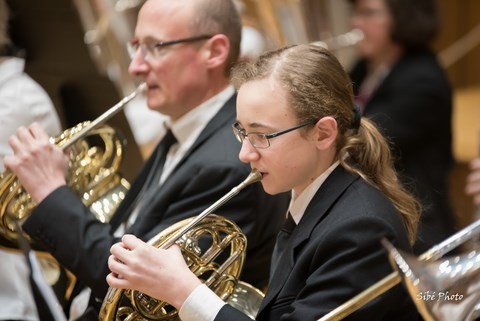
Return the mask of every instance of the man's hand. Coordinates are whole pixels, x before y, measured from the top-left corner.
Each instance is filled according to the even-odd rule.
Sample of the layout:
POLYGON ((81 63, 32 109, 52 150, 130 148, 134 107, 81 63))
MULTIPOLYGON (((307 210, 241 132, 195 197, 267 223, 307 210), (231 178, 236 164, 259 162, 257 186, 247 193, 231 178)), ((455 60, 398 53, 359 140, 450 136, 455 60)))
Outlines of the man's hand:
POLYGON ((13 151, 13 155, 5 156, 4 161, 5 167, 11 170, 17 177, 21 185, 36 203, 39 203, 54 190, 61 186, 66 184, 66 177, 68 170, 68 156, 59 148, 50 142, 50 138, 43 128, 37 123, 33 123, 28 128, 21 127, 17 129, 16 134, 9 138, 9 144, 13 151))

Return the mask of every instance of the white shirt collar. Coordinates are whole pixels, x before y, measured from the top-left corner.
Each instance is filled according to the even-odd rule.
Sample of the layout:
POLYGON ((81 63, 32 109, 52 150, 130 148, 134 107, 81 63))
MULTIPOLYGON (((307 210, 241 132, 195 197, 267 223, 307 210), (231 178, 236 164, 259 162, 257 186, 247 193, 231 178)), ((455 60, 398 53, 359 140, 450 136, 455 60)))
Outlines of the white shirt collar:
POLYGON ((194 142, 208 123, 218 112, 222 107, 235 92, 233 85, 228 85, 223 91, 201 104, 184 115, 175 122, 167 121, 166 126, 171 129, 180 145, 183 145, 191 141, 194 142))
POLYGON ((289 210, 296 224, 298 224, 303 216, 307 207, 313 198, 316 193, 327 178, 339 164, 339 161, 336 161, 324 172, 320 175, 298 195, 292 190, 292 200, 289 207, 289 210))
POLYGON ((177 141, 169 150, 160 181, 163 182, 197 140, 203 130, 211 120, 219 111, 231 97, 235 92, 233 85, 229 85, 224 90, 187 113, 173 123, 168 119, 165 125, 171 129, 177 141))

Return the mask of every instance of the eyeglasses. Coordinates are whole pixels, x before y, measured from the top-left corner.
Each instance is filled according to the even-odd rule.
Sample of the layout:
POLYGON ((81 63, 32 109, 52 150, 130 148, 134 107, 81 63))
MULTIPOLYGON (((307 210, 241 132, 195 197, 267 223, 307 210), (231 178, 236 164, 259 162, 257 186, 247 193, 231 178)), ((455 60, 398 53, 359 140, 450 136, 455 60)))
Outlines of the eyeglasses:
POLYGON ((161 56, 162 48, 173 45, 181 43, 186 43, 198 41, 208 39, 214 36, 212 35, 201 35, 197 36, 168 41, 162 41, 150 43, 141 43, 137 40, 131 41, 127 43, 127 49, 129 54, 132 59, 138 51, 140 49, 142 56, 145 60, 156 59, 161 56))
POLYGON ((258 133, 246 133, 245 129, 241 128, 238 122, 232 125, 233 132, 238 141, 242 143, 246 137, 254 148, 259 148, 264 149, 270 147, 270 139, 277 137, 297 129, 316 123, 316 121, 311 121, 285 130, 284 130, 273 133, 268 134, 258 133))

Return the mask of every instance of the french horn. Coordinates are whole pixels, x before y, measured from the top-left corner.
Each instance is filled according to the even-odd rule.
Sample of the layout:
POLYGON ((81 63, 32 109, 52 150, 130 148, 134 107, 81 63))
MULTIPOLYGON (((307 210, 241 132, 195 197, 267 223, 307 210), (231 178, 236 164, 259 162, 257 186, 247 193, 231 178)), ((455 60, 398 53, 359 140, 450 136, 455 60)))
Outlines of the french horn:
MULTIPOLYGON (((100 126, 117 113, 140 92, 146 87, 143 83, 133 92, 92 122, 84 122, 66 130, 56 137, 49 140, 64 150, 69 149, 69 163, 68 184, 77 194, 100 222, 108 222, 125 195, 130 186, 128 181, 118 173, 122 157, 123 141, 115 130, 108 126, 100 126)), ((16 176, 11 171, 7 170, 0 174, 0 243, 3 249, 13 251, 18 251, 18 236, 14 222, 21 222, 27 219, 36 205, 27 192, 23 189, 16 176)), ((32 246, 40 262, 45 277, 50 285, 59 293, 59 300, 62 304, 67 301, 72 293, 75 281, 73 274, 62 268, 50 254, 40 250, 29 237, 25 235, 28 240, 32 242, 32 246)))
MULTIPOLYGON (((247 186, 262 179, 262 174, 254 169, 245 180, 197 216, 183 220, 164 230, 151 239, 148 243, 156 247, 165 249, 174 244, 178 244, 182 250, 185 260, 191 271, 221 298, 248 315, 253 319, 257 313, 260 303, 263 298, 263 293, 252 286, 239 280, 245 259, 245 255, 247 240, 245 236, 234 222, 226 218, 212 214, 212 212, 236 195, 247 186), (208 247, 203 246, 202 241, 208 238, 208 247)), ((109 288, 100 310, 100 320, 106 321, 129 320, 133 321, 158 320, 179 320, 177 310, 167 303, 153 298, 138 291, 109 288)))
MULTIPOLYGON (((144 90, 146 84, 142 84, 134 91, 92 122, 84 122, 66 130, 58 136, 50 140, 63 150, 71 149, 69 164, 68 184, 82 199, 86 205, 90 207, 100 221, 107 222, 112 211, 123 198, 124 193, 129 186, 128 182, 119 176, 118 171, 120 165, 123 145, 120 138, 112 128, 107 126, 99 128, 105 122, 118 112, 140 92, 144 90), (99 135, 103 143, 103 148, 91 145, 85 138, 99 135), (105 200, 103 204, 96 203, 100 198, 110 195, 109 200, 105 200)), ((17 237, 13 221, 22 221, 26 219, 36 205, 19 183, 17 177, 11 171, 7 170, 0 174, 0 236, 11 241, 16 241, 17 237)))

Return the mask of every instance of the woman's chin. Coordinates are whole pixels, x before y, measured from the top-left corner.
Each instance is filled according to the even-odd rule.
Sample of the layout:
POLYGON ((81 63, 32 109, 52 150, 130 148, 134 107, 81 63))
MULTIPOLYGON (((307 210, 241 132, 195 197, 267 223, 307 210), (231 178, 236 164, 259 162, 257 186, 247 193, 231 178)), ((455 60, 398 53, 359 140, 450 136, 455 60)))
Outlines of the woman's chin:
POLYGON ((261 182, 264 190, 267 194, 272 195, 274 195, 285 192, 287 190, 280 189, 278 186, 278 185, 271 183, 268 181, 268 176, 266 180, 264 175, 264 178, 261 182))

